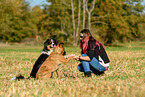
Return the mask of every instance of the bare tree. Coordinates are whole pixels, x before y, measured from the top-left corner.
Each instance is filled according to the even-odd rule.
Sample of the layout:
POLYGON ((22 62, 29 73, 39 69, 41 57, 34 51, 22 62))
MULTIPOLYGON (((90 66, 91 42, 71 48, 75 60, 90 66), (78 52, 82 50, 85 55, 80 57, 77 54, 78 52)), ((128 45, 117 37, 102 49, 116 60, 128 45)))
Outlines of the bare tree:
MULTIPOLYGON (((73 0, 71 0, 71 4, 72 12, 72 18, 73 28, 73 32, 74 40, 76 36, 75 29, 75 21, 74 12, 75 8, 74 10, 73 0)), ((74 41, 74 43, 75 43, 75 42, 74 41)))
POLYGON ((78 11, 79 9, 78 14, 78 21, 76 33, 76 43, 75 41, 76 45, 78 41, 78 34, 80 23, 80 19, 81 7, 81 0, 79 0, 79 6, 77 7, 79 7, 78 11))
POLYGON ((73 30, 74 42, 74 46, 76 46, 78 41, 78 35, 80 24, 80 20, 81 6, 81 0, 79 0, 78 11, 78 19, 77 24, 77 28, 76 30, 75 17, 75 13, 74 15, 75 10, 73 2, 73 0, 71 0, 71 6, 72 12, 72 16, 73 30))
POLYGON ((88 14, 88 25, 89 23, 88 27, 91 31, 91 14, 94 9, 95 5, 95 0, 93 0, 93 3, 91 7, 89 9, 88 6, 88 0, 86 2, 86 10, 88 14))
POLYGON ((85 27, 85 14, 86 8, 85 3, 86 5, 86 0, 83 0, 83 30, 85 27))

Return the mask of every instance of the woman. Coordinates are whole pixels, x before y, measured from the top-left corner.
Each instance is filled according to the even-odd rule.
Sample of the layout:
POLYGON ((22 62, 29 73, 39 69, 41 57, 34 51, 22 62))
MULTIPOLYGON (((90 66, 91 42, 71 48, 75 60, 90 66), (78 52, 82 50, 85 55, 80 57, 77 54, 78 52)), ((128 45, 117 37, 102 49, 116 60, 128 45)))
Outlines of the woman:
POLYGON ((110 60, 109 59, 104 48, 103 44, 102 44, 99 42, 93 37, 88 29, 83 29, 80 33, 80 41, 79 45, 82 51, 81 52, 82 55, 80 56, 75 56, 74 59, 78 60, 82 63, 78 65, 78 70, 82 72, 84 72, 85 77, 91 77, 91 73, 93 73, 97 75, 103 74, 105 70, 106 71, 108 69, 110 60))

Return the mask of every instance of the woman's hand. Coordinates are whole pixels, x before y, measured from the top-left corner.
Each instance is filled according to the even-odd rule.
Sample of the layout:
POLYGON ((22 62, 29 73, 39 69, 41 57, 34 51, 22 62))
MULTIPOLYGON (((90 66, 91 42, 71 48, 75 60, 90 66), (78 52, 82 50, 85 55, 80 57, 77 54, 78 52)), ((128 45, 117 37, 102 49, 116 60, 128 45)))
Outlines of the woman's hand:
POLYGON ((75 56, 73 59, 80 61, 79 60, 91 61, 92 60, 88 57, 90 56, 75 56))
POLYGON ((74 56, 73 60, 74 59, 79 61, 79 56, 74 56))

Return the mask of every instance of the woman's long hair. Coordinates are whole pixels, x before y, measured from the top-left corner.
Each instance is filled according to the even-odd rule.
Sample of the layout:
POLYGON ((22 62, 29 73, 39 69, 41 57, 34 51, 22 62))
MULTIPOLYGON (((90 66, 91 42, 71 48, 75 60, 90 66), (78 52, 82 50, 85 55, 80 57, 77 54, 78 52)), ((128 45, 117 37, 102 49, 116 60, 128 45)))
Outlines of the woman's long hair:
POLYGON ((100 52, 101 50, 100 51, 100 46, 101 44, 104 48, 104 45, 102 44, 93 37, 88 29, 83 29, 80 33, 84 34, 83 35, 83 39, 81 41, 80 39, 79 46, 82 50, 81 52, 82 54, 86 54, 87 53, 88 45, 89 40, 94 41, 93 43, 95 42, 95 44, 91 44, 93 46, 92 50, 93 48, 93 51, 98 44, 99 50, 100 52))

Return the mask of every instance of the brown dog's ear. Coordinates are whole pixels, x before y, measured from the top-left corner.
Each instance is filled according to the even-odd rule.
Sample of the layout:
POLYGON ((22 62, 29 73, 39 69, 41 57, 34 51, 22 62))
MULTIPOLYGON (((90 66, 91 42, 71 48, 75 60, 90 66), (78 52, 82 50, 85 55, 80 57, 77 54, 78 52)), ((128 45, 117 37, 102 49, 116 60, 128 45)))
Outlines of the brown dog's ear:
POLYGON ((59 47, 63 47, 64 43, 62 41, 60 44, 59 42, 59 47))

